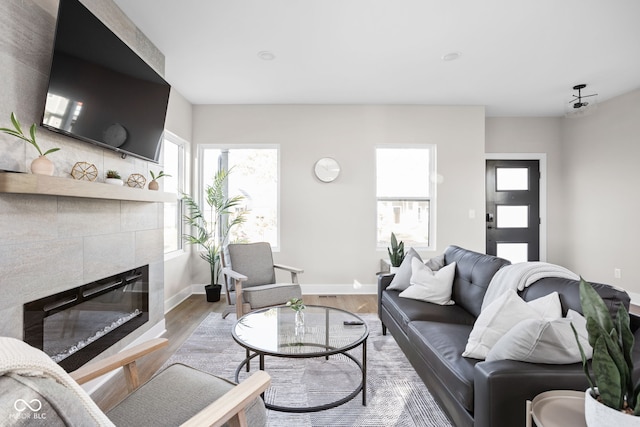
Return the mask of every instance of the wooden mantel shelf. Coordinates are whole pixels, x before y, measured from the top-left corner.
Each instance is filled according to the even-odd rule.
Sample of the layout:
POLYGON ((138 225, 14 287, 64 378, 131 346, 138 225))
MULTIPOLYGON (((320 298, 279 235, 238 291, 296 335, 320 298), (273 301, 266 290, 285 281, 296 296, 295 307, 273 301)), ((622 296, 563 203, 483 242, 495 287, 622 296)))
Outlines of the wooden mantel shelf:
POLYGON ((176 202, 176 194, 137 188, 133 188, 102 183, 76 180, 69 178, 56 177, 22 173, 1 172, 0 177, 0 193, 31 194, 85 198, 119 200, 147 202, 176 202))

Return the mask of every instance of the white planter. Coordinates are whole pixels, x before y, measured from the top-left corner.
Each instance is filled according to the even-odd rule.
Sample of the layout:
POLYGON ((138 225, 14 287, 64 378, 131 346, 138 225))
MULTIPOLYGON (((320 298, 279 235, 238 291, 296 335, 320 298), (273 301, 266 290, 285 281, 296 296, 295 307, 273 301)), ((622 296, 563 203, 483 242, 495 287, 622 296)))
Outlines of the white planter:
POLYGON ((604 426, 627 427, 636 427, 640 426, 640 417, 627 414, 609 407, 601 403, 591 395, 591 390, 590 388, 585 391, 585 419, 588 427, 600 427, 604 426))
POLYGON ((106 178, 105 181, 105 183, 114 185, 123 186, 124 183, 122 179, 112 178, 106 178))
POLYGON ((391 266, 389 272, 392 274, 396 274, 398 272, 399 268, 400 267, 395 267, 391 266))

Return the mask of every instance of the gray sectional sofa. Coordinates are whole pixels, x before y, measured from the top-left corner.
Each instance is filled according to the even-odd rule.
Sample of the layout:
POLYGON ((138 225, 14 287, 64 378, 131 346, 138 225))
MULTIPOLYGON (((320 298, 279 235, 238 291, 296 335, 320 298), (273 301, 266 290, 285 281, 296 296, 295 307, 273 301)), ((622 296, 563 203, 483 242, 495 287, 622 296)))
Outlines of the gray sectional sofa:
MULTIPOLYGON (((545 364, 506 360, 485 361, 462 356, 470 333, 479 314, 486 289, 497 270, 511 263, 503 259, 452 246, 444 252, 444 265, 456 263, 452 292, 453 305, 440 305, 399 297, 400 291, 387 289, 393 278, 391 274, 380 275, 378 281, 379 316, 383 325, 383 334, 389 331, 435 398, 457 426, 498 427, 513 427, 525 424, 525 402, 542 392, 557 389, 585 390, 588 386, 580 363, 564 364, 545 364)), ((556 291, 559 294, 563 315, 570 309, 582 313, 579 297, 579 281, 549 277, 538 280, 518 293, 527 302, 556 291)), ((622 303, 628 308, 630 300, 626 292, 601 284, 593 284, 614 314, 622 303)), ((632 329, 636 337, 635 366, 640 368, 640 320, 632 315, 632 329)))

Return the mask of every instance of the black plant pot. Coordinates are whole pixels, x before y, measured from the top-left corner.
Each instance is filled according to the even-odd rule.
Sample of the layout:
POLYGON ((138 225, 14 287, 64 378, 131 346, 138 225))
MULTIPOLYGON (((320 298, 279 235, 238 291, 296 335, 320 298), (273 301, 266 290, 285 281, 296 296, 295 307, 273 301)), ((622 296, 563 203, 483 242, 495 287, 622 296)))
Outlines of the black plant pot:
POLYGON ((222 285, 218 284, 215 284, 211 285, 205 285, 205 289, 207 302, 216 302, 220 301, 222 285))

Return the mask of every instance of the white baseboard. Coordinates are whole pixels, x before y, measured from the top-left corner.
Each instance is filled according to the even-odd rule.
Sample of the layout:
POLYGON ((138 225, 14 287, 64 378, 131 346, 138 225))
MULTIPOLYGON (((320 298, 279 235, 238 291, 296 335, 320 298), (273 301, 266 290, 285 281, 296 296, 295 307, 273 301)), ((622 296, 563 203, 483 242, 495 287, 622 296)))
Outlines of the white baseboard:
POLYGON ((377 284, 363 284, 356 282, 352 284, 302 284, 301 286, 303 295, 341 295, 364 294, 377 294, 377 284))
MULTIPOLYGON (((126 350, 134 346, 149 340, 153 338, 157 338, 161 336, 166 332, 165 320, 164 318, 131 343, 121 350, 122 351, 126 350)), ((117 372, 123 368, 119 368, 94 380, 88 382, 82 385, 82 388, 90 395, 96 391, 117 373, 117 372)))
MULTIPOLYGON (((165 315, 167 313, 177 306, 191 295, 195 293, 195 287, 201 287, 201 285, 192 285, 183 289, 178 293, 171 297, 165 300, 164 308, 165 307, 164 311, 165 315)), ((203 294, 205 292, 201 289, 203 294)))

